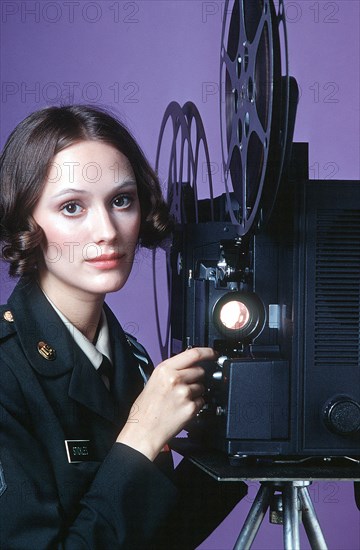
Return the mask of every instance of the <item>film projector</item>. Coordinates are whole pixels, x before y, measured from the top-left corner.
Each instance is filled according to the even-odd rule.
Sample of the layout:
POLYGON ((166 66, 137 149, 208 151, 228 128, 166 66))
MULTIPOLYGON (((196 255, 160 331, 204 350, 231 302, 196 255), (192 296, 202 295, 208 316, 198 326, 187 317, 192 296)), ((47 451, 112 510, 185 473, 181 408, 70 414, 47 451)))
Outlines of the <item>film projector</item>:
POLYGON ((360 183, 355 181, 313 180, 308 179, 308 152, 306 144, 292 143, 298 95, 296 80, 289 75, 284 3, 270 0, 235 0, 225 2, 220 52, 220 122, 225 193, 213 197, 212 168, 203 124, 197 107, 189 101, 182 107, 174 101, 167 108, 161 125, 156 164, 160 179, 167 187, 167 198, 175 223, 171 246, 166 254, 169 295, 169 330, 164 339, 158 322, 159 337, 164 355, 179 353, 190 346, 211 346, 219 352, 217 364, 206 366, 208 391, 204 408, 188 429, 186 444, 192 450, 195 463, 218 478, 251 478, 244 471, 254 470, 261 486, 235 547, 241 549, 250 547, 268 506, 273 504, 277 491, 282 501, 285 549, 299 548, 299 518, 300 512, 312 548, 327 548, 307 488, 313 478, 360 479, 360 183), (199 180, 209 188, 207 198, 198 199, 199 180), (318 477, 311 468, 316 464, 324 474, 318 477), (232 474, 218 474, 227 463, 232 474), (217 456, 224 457, 221 466, 213 466, 217 456), (339 463, 343 473, 335 473, 339 463))

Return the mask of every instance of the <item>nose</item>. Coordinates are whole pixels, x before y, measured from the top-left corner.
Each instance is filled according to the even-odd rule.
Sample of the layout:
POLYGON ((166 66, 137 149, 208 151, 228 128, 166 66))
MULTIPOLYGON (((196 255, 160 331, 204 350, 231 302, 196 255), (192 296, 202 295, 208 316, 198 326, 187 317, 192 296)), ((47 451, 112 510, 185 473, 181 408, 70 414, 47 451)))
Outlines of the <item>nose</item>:
POLYGON ((112 217, 110 212, 104 206, 95 210, 93 214, 92 221, 92 230, 93 238, 94 242, 98 244, 103 242, 107 242, 112 243, 117 239, 117 230, 116 225, 112 217))

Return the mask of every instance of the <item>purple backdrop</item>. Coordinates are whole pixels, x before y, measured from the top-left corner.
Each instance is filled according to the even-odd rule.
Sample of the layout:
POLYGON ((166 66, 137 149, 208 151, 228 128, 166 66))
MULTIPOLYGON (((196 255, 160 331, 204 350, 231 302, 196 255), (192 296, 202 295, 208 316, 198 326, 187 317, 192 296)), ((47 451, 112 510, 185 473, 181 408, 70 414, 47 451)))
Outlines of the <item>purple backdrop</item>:
MULTIPOLYGON (((166 105, 173 100, 183 103, 189 99, 196 103, 202 115, 208 139, 216 194, 223 192, 219 115, 219 53, 224 1, 179 0, 93 1, 2 1, 1 5, 1 146, 14 126, 27 114, 46 105, 72 101, 109 105, 126 121, 153 164, 160 124, 166 105)), ((313 178, 359 179, 360 166, 359 159, 359 0, 320 1, 300 0, 286 2, 286 15, 289 39, 290 71, 298 80, 301 92, 294 140, 310 142, 309 175, 313 178)), ((140 250, 131 278, 123 291, 107 299, 124 326, 145 344, 157 363, 161 359, 156 331, 151 254, 140 250)), ((359 514, 354 506, 352 483, 313 483, 311 493, 330 549, 354 550, 360 547, 359 514)), ((255 483, 250 485, 249 495, 200 548, 222 550, 232 548, 257 488, 255 483)), ((253 549, 282 549, 282 529, 265 521, 254 544, 253 549)), ((5 301, 14 284, 7 277, 5 267, 1 266, 1 302, 5 301)), ((208 182, 204 170, 199 171, 200 196, 207 196, 208 182)), ((158 288, 165 282, 162 255, 157 254, 158 288)), ((167 311, 163 291, 160 310, 167 311)), ((167 318, 164 312, 162 323, 165 328, 167 318)))

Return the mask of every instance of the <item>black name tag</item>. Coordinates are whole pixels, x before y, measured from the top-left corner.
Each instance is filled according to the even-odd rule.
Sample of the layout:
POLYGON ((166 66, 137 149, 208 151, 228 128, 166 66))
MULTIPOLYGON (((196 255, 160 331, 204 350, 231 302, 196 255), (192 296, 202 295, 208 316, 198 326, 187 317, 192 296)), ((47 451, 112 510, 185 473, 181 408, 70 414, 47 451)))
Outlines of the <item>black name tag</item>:
POLYGON ((76 463, 90 461, 94 460, 93 455, 91 448, 90 440, 65 440, 65 445, 67 454, 68 462, 71 463, 76 463))

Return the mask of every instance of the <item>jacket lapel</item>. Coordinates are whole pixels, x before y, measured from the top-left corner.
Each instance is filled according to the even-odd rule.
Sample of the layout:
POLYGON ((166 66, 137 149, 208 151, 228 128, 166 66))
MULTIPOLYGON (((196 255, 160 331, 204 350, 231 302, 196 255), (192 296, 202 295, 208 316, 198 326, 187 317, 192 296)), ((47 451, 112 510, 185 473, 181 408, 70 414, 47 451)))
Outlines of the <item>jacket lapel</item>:
POLYGON ((132 407, 134 402, 144 387, 144 383, 139 370, 137 361, 128 343, 124 332, 116 318, 108 306, 105 303, 104 309, 107 319, 109 328, 110 338, 113 354, 114 378, 112 390, 114 396, 115 402, 119 404, 119 411, 118 421, 125 422, 129 415, 133 414, 132 407))
POLYGON ((75 352, 75 362, 70 381, 68 393, 69 397, 91 410, 100 416, 112 422, 117 423, 116 405, 113 394, 108 391, 100 376, 93 366, 79 348, 75 352))
MULTIPOLYGON (((20 280, 9 301, 9 305, 13 313, 17 333, 26 356, 31 366, 43 379, 43 384, 51 384, 51 378, 68 377, 68 396, 105 419, 118 424, 119 418, 118 408, 115 401, 115 395, 108 391, 100 377, 86 356, 75 342, 64 324, 52 307, 37 284, 31 281, 20 280), (48 353, 40 353, 40 343, 47 346, 48 353)), ((125 363, 119 365, 124 368, 125 363)))

